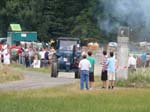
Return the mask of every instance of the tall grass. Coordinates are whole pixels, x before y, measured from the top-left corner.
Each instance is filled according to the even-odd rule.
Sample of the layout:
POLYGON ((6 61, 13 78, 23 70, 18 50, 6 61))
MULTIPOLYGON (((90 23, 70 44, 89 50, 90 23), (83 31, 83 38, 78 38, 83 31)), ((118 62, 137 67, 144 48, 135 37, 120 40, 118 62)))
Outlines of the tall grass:
POLYGON ((0 69, 0 83, 8 82, 11 81, 20 80, 24 79, 24 75, 20 72, 14 70, 8 67, 8 68, 3 67, 1 68, 0 69))
POLYGON ((137 71, 129 72, 128 76, 128 80, 118 81, 117 80, 117 84, 118 86, 133 87, 150 87, 150 68, 138 68, 140 69, 135 70, 137 71))

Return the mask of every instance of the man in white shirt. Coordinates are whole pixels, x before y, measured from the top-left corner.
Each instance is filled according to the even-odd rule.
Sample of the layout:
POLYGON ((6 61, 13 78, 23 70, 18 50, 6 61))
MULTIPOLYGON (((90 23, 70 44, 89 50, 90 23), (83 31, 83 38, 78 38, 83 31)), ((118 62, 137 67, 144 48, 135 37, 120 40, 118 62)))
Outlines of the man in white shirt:
POLYGON ((40 57, 40 59, 45 59, 45 49, 43 47, 39 53, 40 57))
POLYGON ((44 65, 45 57, 45 49, 43 47, 40 52, 39 52, 41 64, 41 68, 42 67, 46 66, 44 65))
POLYGON ((136 70, 136 60, 131 53, 129 56, 128 62, 128 66, 129 70, 134 71, 136 70))
POLYGON ((83 59, 79 62, 80 76, 80 89, 83 90, 84 88, 84 80, 86 84, 86 88, 88 91, 89 87, 89 71, 91 66, 90 62, 86 59, 86 55, 83 55, 83 59))

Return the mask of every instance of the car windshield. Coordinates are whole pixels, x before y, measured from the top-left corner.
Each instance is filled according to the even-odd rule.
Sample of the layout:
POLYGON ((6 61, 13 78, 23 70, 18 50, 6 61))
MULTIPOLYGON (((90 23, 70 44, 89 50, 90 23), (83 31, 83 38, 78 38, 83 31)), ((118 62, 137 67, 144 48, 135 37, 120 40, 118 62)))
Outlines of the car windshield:
POLYGON ((60 45, 59 49, 62 50, 73 50, 73 46, 76 45, 77 45, 77 41, 73 41, 67 40, 68 41, 64 40, 60 40, 60 45))

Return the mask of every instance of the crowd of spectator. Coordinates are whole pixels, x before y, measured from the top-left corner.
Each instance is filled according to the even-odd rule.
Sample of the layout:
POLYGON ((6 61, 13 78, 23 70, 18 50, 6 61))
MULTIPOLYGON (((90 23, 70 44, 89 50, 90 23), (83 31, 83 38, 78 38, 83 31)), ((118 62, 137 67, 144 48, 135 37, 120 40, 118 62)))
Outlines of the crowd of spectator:
POLYGON ((45 47, 37 48, 33 47, 33 44, 32 43, 28 45, 25 43, 26 44, 22 44, 18 46, 12 46, 10 47, 9 45, 5 44, 1 45, 0 50, 0 57, 1 61, 4 65, 8 65, 12 62, 15 61, 17 63, 27 67, 31 67, 35 68, 46 67, 50 64, 51 60, 51 57, 52 55, 55 51, 56 50, 52 47, 48 48, 50 47, 45 47))

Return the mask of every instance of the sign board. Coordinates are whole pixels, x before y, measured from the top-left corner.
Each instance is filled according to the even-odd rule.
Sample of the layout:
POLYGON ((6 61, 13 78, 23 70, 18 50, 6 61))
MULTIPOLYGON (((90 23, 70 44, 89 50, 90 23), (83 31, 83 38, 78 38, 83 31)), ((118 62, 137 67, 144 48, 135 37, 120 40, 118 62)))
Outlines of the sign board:
POLYGON ((22 31, 20 24, 10 24, 11 31, 22 31))
POLYGON ((21 36, 22 37, 27 37, 27 34, 26 33, 22 33, 21 36))

